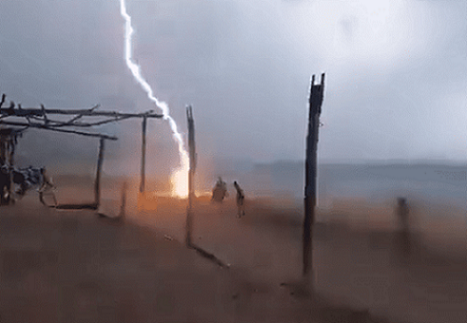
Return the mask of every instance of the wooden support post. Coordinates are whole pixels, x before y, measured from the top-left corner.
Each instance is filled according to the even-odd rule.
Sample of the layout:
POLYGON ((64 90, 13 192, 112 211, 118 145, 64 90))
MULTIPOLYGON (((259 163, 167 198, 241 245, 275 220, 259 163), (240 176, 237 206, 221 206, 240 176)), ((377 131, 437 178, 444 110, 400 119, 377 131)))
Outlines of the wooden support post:
POLYGON ((189 155, 190 165, 188 175, 188 188, 189 192, 188 197, 188 203, 186 225, 186 242, 187 246, 191 246, 192 244, 191 234, 192 226, 193 209, 194 191, 194 176, 196 165, 195 139, 194 132, 194 122, 192 110, 191 106, 187 106, 188 132, 188 137, 189 155))
POLYGON ((309 114, 307 139, 305 172, 306 176, 305 189, 305 197, 304 201, 305 213, 303 231, 303 275, 307 277, 312 270, 312 236, 315 213, 316 199, 317 156, 317 146, 318 140, 319 120, 323 98, 324 84, 325 73, 321 74, 321 84, 317 85, 314 84, 315 79, 315 75, 312 76, 309 103, 309 114))
POLYGON ((146 136, 147 120, 147 116, 143 117, 142 126, 142 144, 141 165, 141 174, 140 187, 140 191, 141 193, 145 191, 145 171, 146 151, 146 136))
POLYGON ((100 184, 102 165, 104 156, 104 152, 105 144, 104 146, 105 140, 105 139, 101 137, 99 143, 99 152, 98 157, 96 174, 95 183, 95 207, 98 208, 100 203, 100 184))

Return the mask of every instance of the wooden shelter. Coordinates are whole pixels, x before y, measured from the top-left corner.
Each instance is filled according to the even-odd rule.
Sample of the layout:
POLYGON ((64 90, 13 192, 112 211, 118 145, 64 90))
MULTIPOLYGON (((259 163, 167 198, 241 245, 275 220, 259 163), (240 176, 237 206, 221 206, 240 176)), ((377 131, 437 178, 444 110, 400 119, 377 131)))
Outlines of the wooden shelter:
POLYGON ((42 105, 38 108, 23 108, 20 104, 16 105, 12 100, 7 108, 3 107, 7 95, 3 94, 0 103, 0 160, 2 185, 1 204, 8 204, 11 193, 11 171, 15 168, 14 158, 15 148, 19 137, 30 128, 90 137, 99 138, 99 149, 94 189, 95 193, 95 199, 93 203, 82 205, 62 205, 62 208, 86 208, 97 209, 100 202, 100 183, 101 171, 104 158, 105 140, 115 140, 119 138, 104 133, 87 131, 88 129, 119 121, 135 118, 143 118, 142 131, 141 182, 139 191, 144 192, 145 176, 146 136, 147 118, 154 118, 158 119, 163 118, 163 114, 157 114, 152 110, 141 113, 123 113, 115 111, 107 111, 99 110, 99 105, 86 109, 47 109, 42 105))

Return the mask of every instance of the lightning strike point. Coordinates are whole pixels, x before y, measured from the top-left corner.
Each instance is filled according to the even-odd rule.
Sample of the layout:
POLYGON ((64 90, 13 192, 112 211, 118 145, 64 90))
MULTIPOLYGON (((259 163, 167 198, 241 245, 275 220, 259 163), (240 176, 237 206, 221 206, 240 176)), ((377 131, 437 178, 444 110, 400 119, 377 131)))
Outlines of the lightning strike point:
POLYGON ((184 198, 188 196, 188 178, 189 160, 187 151, 186 151, 182 136, 178 130, 178 127, 174 119, 170 115, 169 105, 155 97, 154 93, 151 87, 142 75, 140 66, 134 62, 132 55, 133 54, 132 43, 132 36, 134 32, 131 21, 131 16, 128 14, 125 0, 120 0, 120 12, 125 21, 125 33, 124 56, 127 66, 138 83, 146 93, 148 97, 163 113, 163 119, 168 121, 171 128, 173 137, 178 145, 180 160, 180 167, 174 170, 171 176, 172 191, 172 195, 184 198))

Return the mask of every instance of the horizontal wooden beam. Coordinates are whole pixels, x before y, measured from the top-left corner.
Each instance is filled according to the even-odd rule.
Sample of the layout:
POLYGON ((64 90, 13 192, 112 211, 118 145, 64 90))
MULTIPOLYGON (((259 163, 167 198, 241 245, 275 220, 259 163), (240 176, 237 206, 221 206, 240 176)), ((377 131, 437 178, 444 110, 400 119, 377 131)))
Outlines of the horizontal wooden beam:
POLYGON ((52 109, 30 108, 0 108, 0 115, 7 116, 16 116, 20 117, 33 116, 43 116, 47 114, 69 115, 90 116, 103 116, 119 118, 119 117, 130 118, 163 118, 163 115, 154 113, 151 111, 140 113, 124 113, 112 111, 95 111, 96 107, 88 109, 52 109))
POLYGON ((61 122, 57 122, 52 126, 56 127, 91 127, 103 125, 109 123, 116 122, 132 118, 131 116, 126 116, 128 117, 122 117, 112 118, 95 122, 90 122, 86 123, 80 122, 65 122, 59 123, 61 122))
POLYGON ((65 129, 59 129, 41 124, 33 123, 26 123, 20 122, 6 121, 0 120, 0 125, 18 126, 34 128, 46 130, 58 132, 75 134, 85 136, 102 138, 110 140, 118 140, 118 138, 116 137, 98 133, 91 133, 73 130, 65 129))

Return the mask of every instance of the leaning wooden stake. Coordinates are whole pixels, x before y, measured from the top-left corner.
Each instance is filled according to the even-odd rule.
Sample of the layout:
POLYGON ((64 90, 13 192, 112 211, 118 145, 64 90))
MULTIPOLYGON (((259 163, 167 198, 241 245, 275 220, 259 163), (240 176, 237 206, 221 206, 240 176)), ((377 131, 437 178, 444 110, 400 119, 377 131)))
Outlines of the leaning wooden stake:
POLYGON ((146 135, 147 121, 147 117, 143 117, 142 126, 142 145, 141 166, 141 172, 140 189, 140 193, 144 192, 145 188, 145 171, 146 151, 146 135))
POLYGON ((195 198, 194 187, 194 177, 196 166, 195 134, 194 133, 194 122, 192 109, 191 105, 187 107, 188 131, 188 135, 189 157, 190 162, 188 176, 188 188, 189 192, 188 197, 188 202, 186 224, 186 240, 185 240, 187 247, 195 250, 202 256, 212 261, 218 265, 223 268, 229 268, 230 265, 227 264, 222 261, 213 254, 196 245, 196 244, 192 242, 192 234, 193 212, 193 203, 195 198))
POLYGON ((99 143, 99 152, 98 157, 96 174, 95 183, 95 207, 98 208, 100 203, 100 186, 101 172, 104 155, 104 147, 105 139, 101 137, 99 143))
POLYGON ((189 152, 190 166, 188 174, 188 188, 189 192, 188 197, 188 203, 186 223, 186 245, 191 247, 192 243, 191 235, 192 225, 193 210, 194 190, 194 176, 196 165, 195 139, 194 132, 194 122, 192 110, 191 106, 187 106, 188 132, 188 140, 189 152))
POLYGON ((304 202, 305 210, 305 215, 303 229, 303 275, 307 277, 312 270, 312 234, 315 214, 316 198, 317 157, 318 130, 319 128, 319 118, 321 111, 321 107, 323 99, 324 83, 325 74, 321 74, 321 84, 317 85, 314 84, 315 79, 315 75, 312 76, 309 103, 309 112, 308 129, 306 153, 306 159, 305 172, 306 176, 305 189, 305 198, 304 202))

